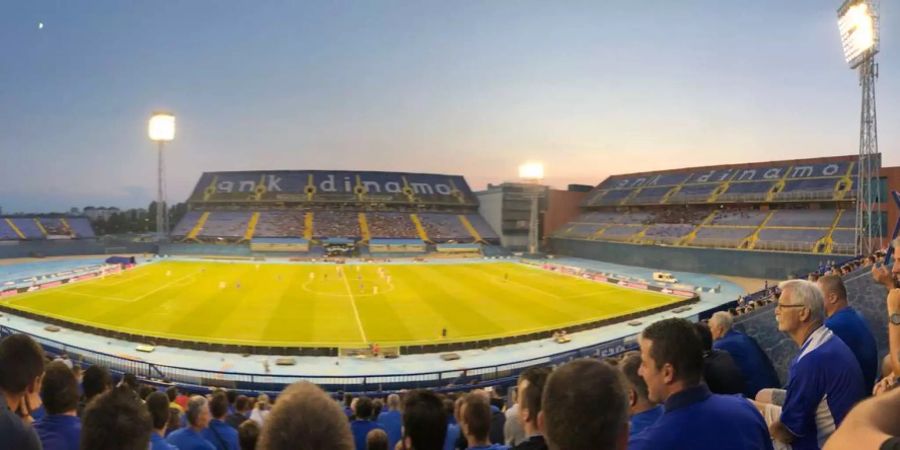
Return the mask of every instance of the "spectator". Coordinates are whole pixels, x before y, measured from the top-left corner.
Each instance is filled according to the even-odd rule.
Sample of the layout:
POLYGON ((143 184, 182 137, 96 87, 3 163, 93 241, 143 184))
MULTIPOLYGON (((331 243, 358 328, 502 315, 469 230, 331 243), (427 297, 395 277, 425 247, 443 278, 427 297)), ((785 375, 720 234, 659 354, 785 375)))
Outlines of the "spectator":
POLYGON ((380 415, 384 407, 384 403, 379 399, 373 399, 373 406, 371 420, 375 421, 377 422, 380 415))
POLYGON ((368 433, 366 437, 366 450, 388 450, 388 437, 385 431, 379 428, 375 428, 368 433))
POLYGON ((798 355, 791 361, 786 389, 769 396, 766 389, 756 397, 762 402, 758 406, 765 416, 773 439, 785 444, 790 444, 793 450, 819 449, 855 403, 864 397, 864 384, 861 370, 851 350, 824 325, 825 315, 823 294, 816 284, 805 280, 789 280, 779 284, 781 292, 775 311, 778 329, 787 334, 800 348, 798 355))
POLYGON ((772 444, 763 418, 748 400, 738 397, 712 394, 702 381, 703 367, 703 349, 701 340, 693 325, 685 319, 672 318, 653 323, 642 332, 639 339, 642 364, 638 372, 647 384, 649 401, 664 404, 664 413, 654 424, 630 439, 629 450, 684 448, 694 450, 717 449, 748 450, 772 449, 772 444))
POLYGON ((447 420, 445 408, 442 400, 435 394, 426 390, 414 390, 407 394, 404 404, 402 422, 404 433, 404 448, 416 450, 443 450, 447 429, 447 420))
POLYGON ((40 450, 41 446, 37 433, 30 425, 29 411, 41 405, 40 394, 44 367, 44 352, 28 335, 14 334, 0 340, 0 437, 0 450, 40 450))
POLYGON ((86 407, 82 419, 81 448, 87 450, 145 450, 149 448, 153 425, 146 407, 139 400, 131 389, 123 386, 106 392, 95 397, 86 407))
POLYGON ((203 432, 209 425, 211 419, 208 400, 205 397, 197 395, 190 398, 186 411, 186 417, 188 426, 180 429, 170 434, 167 438, 167 442, 175 446, 180 450, 216 450, 215 446, 203 437, 203 432))
POLYGON ((728 352, 741 371, 745 381, 745 388, 744 395, 748 398, 754 398, 759 390, 765 388, 772 388, 780 386, 777 374, 770 360, 760 346, 752 337, 733 329, 733 315, 723 311, 713 314, 709 321, 710 331, 714 340, 713 347, 714 349, 728 352))
POLYGON ((628 440, 628 420, 624 382, 618 370, 607 364, 591 359, 580 359, 565 364, 550 374, 546 382, 542 396, 542 409, 538 416, 540 427, 545 433, 548 447, 552 450, 625 450, 628 440))
POLYGON ((504 406, 504 401, 500 392, 500 388, 486 388, 490 390, 481 391, 487 394, 490 402, 491 414, 490 442, 494 444, 504 444, 505 440, 504 432, 505 426, 505 421, 506 417, 501 408, 504 406))
POLYGON ((823 450, 842 450, 846 449, 863 450, 895 450, 900 449, 900 421, 896 420, 900 412, 900 389, 896 389, 889 393, 869 399, 857 405, 846 417, 841 425, 826 443, 823 450))
POLYGON ((170 414, 169 400, 167 395, 160 392, 154 392, 147 397, 146 402, 146 406, 151 418, 153 431, 151 434, 150 445, 150 450, 179 450, 171 445, 165 440, 166 430, 170 414))
POLYGON ((871 272, 875 281, 885 286, 888 291, 886 302, 888 318, 889 350, 888 354, 891 358, 891 368, 895 377, 900 376, 900 288, 900 253, 900 238, 892 240, 894 263, 890 271, 883 265, 874 265, 871 272))
POLYGON ((254 421, 263 428, 265 420, 269 413, 271 407, 269 403, 269 399, 268 395, 264 394, 260 394, 251 412, 249 419, 254 421))
POLYGON ((370 431, 377 428, 381 428, 379 424, 371 420, 373 404, 371 399, 367 397, 360 397, 355 404, 354 413, 356 419, 351 422, 350 425, 354 439, 356 450, 366 450, 366 437, 370 431))
POLYGON ((651 402, 648 397, 648 388, 642 377, 638 374, 641 363, 641 358, 639 354, 633 354, 625 357, 619 366, 627 382, 626 387, 628 398, 630 424, 629 437, 634 436, 656 422, 663 413, 663 408, 661 405, 651 402))
POLYGON ((538 425, 538 416, 542 409, 542 397, 545 385, 550 373, 550 368, 540 367, 542 368, 530 368, 524 371, 519 377, 517 385, 517 404, 518 420, 522 425, 525 438, 515 445, 514 450, 547 450, 547 445, 538 425))
POLYGON ((445 398, 443 402, 445 413, 447 417, 447 423, 445 441, 444 440, 443 450, 453 450, 456 448, 455 444, 460 437, 460 430, 455 417, 455 402, 449 398, 445 398))
POLYGON ((243 395, 237 395, 234 406, 235 411, 226 418, 226 423, 237 430, 243 422, 248 421, 247 414, 249 407, 249 400, 247 396, 243 395))
POLYGON ((348 393, 343 393, 344 409, 344 413, 348 419, 352 419, 354 414, 352 406, 354 399, 352 395, 348 393))
POLYGON ((95 397, 111 389, 112 385, 112 379, 106 368, 96 365, 92 365, 84 371, 82 385, 83 395, 78 407, 78 415, 81 416, 87 404, 95 397))
POLYGON ((227 395, 222 392, 215 393, 209 403, 209 409, 212 417, 207 428, 202 431, 202 434, 205 439, 214 445, 217 450, 239 450, 238 435, 237 430, 228 425, 224 420, 228 413, 228 409, 229 405, 227 395))
POLYGON ((377 420, 378 424, 386 431, 388 438, 388 447, 393 450, 397 443, 401 438, 402 416, 399 410, 400 406, 400 397, 396 394, 390 394, 387 399, 388 410, 379 414, 377 420))
POLYGON ((511 447, 519 444, 525 440, 526 436, 523 424, 520 418, 520 408, 518 402, 518 389, 513 389, 508 392, 508 401, 512 406, 508 407, 505 412, 505 421, 503 429, 504 439, 504 444, 511 447))
POLYGON ((48 365, 43 380, 41 390, 41 396, 47 415, 35 422, 34 427, 41 441, 44 450, 76 450, 80 447, 81 423, 76 414, 79 398, 77 382, 73 373, 63 361, 58 359, 48 365))
POLYGON ((227 414, 230 415, 236 412, 235 405, 236 400, 238 395, 237 391, 233 390, 226 390, 225 392, 228 402, 228 409, 227 414))
POLYGON ((505 450, 509 448, 504 445, 498 444, 492 444, 489 439, 492 420, 492 412, 488 397, 482 392, 473 392, 464 397, 460 409, 460 424, 461 430, 468 444, 469 449, 488 450, 505 450))
POLYGON ((176 431, 181 428, 181 422, 183 413, 182 413, 177 409, 170 406, 169 409, 169 417, 166 428, 166 432, 165 437, 168 437, 172 432, 176 431))
POLYGON ((355 446, 346 417, 339 406, 318 387, 308 382, 299 382, 288 387, 280 395, 278 401, 262 429, 258 445, 262 450, 353 450, 355 446))
POLYGON ((180 413, 184 413, 184 409, 182 405, 176 402, 178 398, 179 392, 177 386, 172 386, 166 389, 166 394, 168 399, 170 403, 170 408, 177 409, 180 413))
POLYGON ((139 386, 136 375, 132 373, 125 373, 120 381, 120 385, 126 386, 130 389, 137 395, 139 391, 139 386))
POLYGON ((696 330, 701 339, 703 350, 704 368, 703 373, 704 379, 711 392, 718 394, 742 394, 745 390, 745 382, 742 373, 728 352, 712 349, 712 336, 709 327, 705 324, 699 322, 694 324, 696 330))
POLYGON ((145 401, 148 396, 155 391, 151 386, 145 385, 140 385, 138 389, 138 394, 140 399, 145 401))
POLYGON ((241 450, 255 450, 260 434, 260 428, 256 422, 250 420, 246 420, 238 427, 238 437, 241 450))
POLYGON ((870 393, 878 376, 878 354, 876 342, 868 326, 862 316, 848 304, 847 291, 841 278, 833 275, 820 277, 817 283, 823 294, 826 319, 825 326, 841 339, 853 353, 860 366, 863 376, 866 393, 870 393))

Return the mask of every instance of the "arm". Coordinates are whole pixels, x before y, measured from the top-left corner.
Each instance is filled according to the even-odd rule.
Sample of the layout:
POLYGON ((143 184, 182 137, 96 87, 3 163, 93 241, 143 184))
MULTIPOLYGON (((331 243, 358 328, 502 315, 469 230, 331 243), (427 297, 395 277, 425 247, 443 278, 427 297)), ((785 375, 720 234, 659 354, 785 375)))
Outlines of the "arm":
MULTIPOLYGON (((895 325, 889 322, 888 326, 889 336, 889 353, 894 375, 896 376, 900 375, 900 325, 895 325)), ((888 319, 891 314, 900 313, 900 289, 894 288, 888 292, 887 303, 888 319)))
POLYGON ((826 443, 824 450, 836 450, 850 448, 862 450, 873 449, 878 449, 880 445, 890 437, 900 435, 900 421, 896 420, 896 415, 900 408, 900 390, 895 390, 882 396, 871 398, 859 404, 850 412, 837 430, 826 443))
POLYGON ((779 442, 786 444, 791 444, 797 437, 792 433, 788 429, 781 421, 776 421, 769 426, 769 432, 773 439, 779 442))

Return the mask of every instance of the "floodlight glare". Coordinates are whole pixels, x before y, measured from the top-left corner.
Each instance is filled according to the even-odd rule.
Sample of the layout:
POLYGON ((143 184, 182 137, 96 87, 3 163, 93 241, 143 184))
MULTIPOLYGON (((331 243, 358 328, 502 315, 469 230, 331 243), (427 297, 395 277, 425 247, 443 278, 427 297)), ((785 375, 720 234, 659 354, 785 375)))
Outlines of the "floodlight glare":
POLYGON ((150 139, 158 142, 162 141, 165 142, 174 140, 175 130, 175 116, 169 113, 154 113, 150 119, 148 127, 148 134, 150 139))
POLYGON ((519 178, 526 180, 542 180, 544 176, 544 168, 542 163, 538 162, 527 162, 519 166, 519 178))
POLYGON ((877 19, 874 9, 871 4, 871 0, 848 0, 838 11, 838 24, 841 37, 844 56, 847 63, 853 68, 859 66, 864 60, 878 52, 878 34, 877 19))

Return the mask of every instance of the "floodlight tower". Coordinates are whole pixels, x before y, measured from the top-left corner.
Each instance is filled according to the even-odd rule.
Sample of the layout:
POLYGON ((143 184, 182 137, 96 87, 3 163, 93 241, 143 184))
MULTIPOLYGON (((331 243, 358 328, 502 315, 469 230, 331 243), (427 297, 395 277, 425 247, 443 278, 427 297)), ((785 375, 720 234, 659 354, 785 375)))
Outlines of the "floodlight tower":
POLYGON ((519 176, 522 181, 531 185, 528 194, 531 200, 529 228, 528 250, 530 254, 538 254, 538 235, 539 231, 538 222, 538 214, 539 200, 542 190, 540 184, 544 177, 544 168, 542 163, 538 162, 527 162, 519 166, 519 176))
POLYGON ((875 86, 877 75, 877 66, 875 56, 879 50, 878 16, 872 0, 846 0, 838 10, 838 24, 841 37, 844 56, 851 69, 858 70, 862 94, 860 126, 859 157, 857 165, 856 230, 856 254, 870 254, 880 246, 882 241, 881 218, 878 195, 879 187, 880 154, 878 149, 875 86))
POLYGON ((165 238, 168 228, 168 222, 166 202, 165 181, 165 171, 163 151, 165 143, 173 140, 175 135, 175 116, 167 112, 154 112, 151 117, 148 126, 148 134, 150 139, 158 144, 158 185, 156 215, 157 241, 162 242, 165 238))

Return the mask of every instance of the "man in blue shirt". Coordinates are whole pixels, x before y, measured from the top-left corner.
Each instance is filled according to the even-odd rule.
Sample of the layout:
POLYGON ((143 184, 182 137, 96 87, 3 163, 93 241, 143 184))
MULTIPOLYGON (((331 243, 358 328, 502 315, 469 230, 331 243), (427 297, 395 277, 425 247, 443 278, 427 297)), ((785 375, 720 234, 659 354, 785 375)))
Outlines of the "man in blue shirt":
POLYGON ((633 436, 639 433, 649 426, 655 423, 663 413, 663 409, 662 405, 655 404, 648 399, 648 389, 646 384, 638 373, 641 363, 641 359, 639 354, 632 354, 624 358, 619 366, 627 382, 626 388, 628 397, 630 424, 629 437, 633 436))
POLYGON ((406 396, 402 418, 402 425, 404 433, 404 448, 414 450, 443 450, 447 428, 447 420, 445 408, 442 400, 435 393, 425 390, 412 390, 406 396))
POLYGON ((445 412, 447 416, 447 426, 445 439, 443 447, 443 450, 453 450, 457 447, 455 445, 461 434, 459 426, 456 421, 455 416, 455 403, 453 400, 444 398, 444 404, 445 412))
POLYGON ((653 449, 684 450, 772 450, 773 446, 763 418, 750 401, 738 396, 712 394, 702 381, 703 367, 703 349, 701 340, 692 323, 684 319, 674 318, 656 322, 645 329, 640 336, 641 367, 638 372, 647 384, 649 401, 664 403, 664 413, 655 423, 630 439, 628 446, 629 450, 648 450, 653 449))
POLYGON ((189 401, 185 413, 188 426, 173 432, 166 438, 167 442, 175 446, 180 450, 216 450, 215 446, 203 437, 203 432, 209 425, 211 418, 208 401, 204 396, 194 395, 189 401))
POLYGON ((367 434, 372 430, 377 428, 382 429, 377 423, 371 420, 373 409, 373 403, 371 399, 367 397, 361 397, 356 400, 354 414, 356 418, 351 422, 350 426, 354 439, 356 450, 366 450, 367 446, 367 434))
POLYGON ((34 426, 40 438, 44 450, 78 450, 80 446, 81 428, 81 422, 76 413, 79 399, 78 384, 74 374, 63 361, 57 360, 47 366, 41 389, 41 395, 47 415, 35 422, 34 426))
POLYGON ((40 394, 42 378, 45 368, 44 353, 40 346, 28 336, 23 334, 14 334, 0 340, 0 437, 0 450, 41 450, 41 445, 37 434, 30 424, 31 420, 28 416, 29 408, 34 408, 40 405, 40 394))
POLYGON ((161 392, 154 392, 149 395, 146 400, 146 405, 147 409, 150 414, 153 425, 153 431, 150 442, 150 450, 179 450, 164 440, 167 424, 169 419, 170 411, 169 399, 167 395, 161 392))
POLYGON ((551 372, 549 368, 543 367, 534 367, 526 370, 519 376, 517 387, 518 396, 517 401, 519 420, 522 424, 525 439, 512 449, 517 450, 544 450, 548 448, 543 435, 538 425, 538 416, 542 409, 542 396, 546 382, 551 372))
POLYGON ((87 405, 82 415, 81 448, 93 450, 145 450, 149 448, 152 431, 152 424, 147 410, 139 398, 131 388, 123 385, 94 397, 92 401, 87 405))
POLYGON ((724 310, 713 314, 709 321, 709 326, 714 340, 713 349, 728 352, 743 374, 745 382, 745 397, 753 399, 760 390, 766 388, 775 388, 781 386, 776 372, 769 358, 755 340, 745 334, 732 329, 733 321, 732 315, 724 310))
POLYGON ((464 397, 460 407, 460 428, 468 444, 468 449, 487 450, 508 450, 507 446, 500 444, 491 444, 490 439, 490 434, 492 418, 492 412, 489 397, 486 392, 481 391, 468 394, 464 397))
POLYGON ((853 353, 859 364, 863 374, 866 393, 871 393, 878 374, 878 354, 876 342, 868 326, 862 316, 848 304, 847 291, 841 278, 835 275, 829 275, 819 278, 817 283, 823 294, 826 317, 825 326, 841 339, 853 353))
POLYGON ((388 438, 389 449, 393 450, 401 437, 402 420, 402 416, 399 410, 400 404, 400 399, 398 394, 390 394, 387 398, 388 411, 380 413, 377 420, 378 424, 386 431, 388 438))
POLYGON ((209 404, 210 411, 212 418, 207 428, 203 430, 202 434, 204 438, 215 446, 217 450, 239 450, 238 435, 237 430, 227 424, 224 420, 228 414, 229 401, 226 394, 220 392, 215 394, 209 404))
POLYGON ((792 450, 818 450, 843 419, 855 403, 865 397, 862 372, 853 354, 843 341, 824 325, 825 314, 823 294, 816 284, 805 280, 789 280, 780 284, 781 294, 776 305, 775 314, 779 330, 789 335, 800 348, 798 355, 791 361, 783 406, 760 403, 759 408, 766 416, 773 439, 792 446, 792 450))

